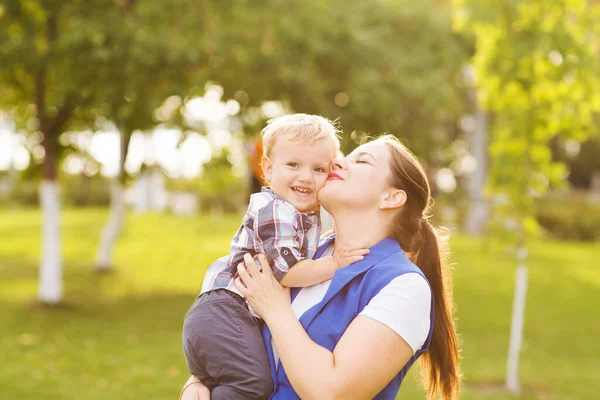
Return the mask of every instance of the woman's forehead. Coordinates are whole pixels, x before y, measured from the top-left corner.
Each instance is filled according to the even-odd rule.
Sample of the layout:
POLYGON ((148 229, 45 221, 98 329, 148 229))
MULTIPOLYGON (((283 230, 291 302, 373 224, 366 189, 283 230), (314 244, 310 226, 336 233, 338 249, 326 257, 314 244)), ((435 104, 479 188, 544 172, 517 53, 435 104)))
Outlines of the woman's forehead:
POLYGON ((356 156, 362 153, 366 153, 372 156, 377 159, 387 158, 387 152, 384 142, 372 141, 361 145, 358 147, 347 156, 350 157, 356 156))

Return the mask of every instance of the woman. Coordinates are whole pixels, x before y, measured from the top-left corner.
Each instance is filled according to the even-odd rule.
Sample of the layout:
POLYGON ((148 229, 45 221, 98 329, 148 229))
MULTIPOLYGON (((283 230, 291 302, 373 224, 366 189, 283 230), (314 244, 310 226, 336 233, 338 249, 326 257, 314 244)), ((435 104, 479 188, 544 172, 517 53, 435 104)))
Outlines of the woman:
MULTIPOLYGON (((344 243, 358 240, 370 247, 370 254, 360 261, 337 271, 333 279, 311 287, 292 291, 291 307, 287 291, 279 285, 263 257, 262 274, 249 256, 238 268, 240 280, 235 284, 266 323, 264 338, 271 360, 271 371, 275 384, 272 399, 394 399, 402 381, 411 365, 421 356, 430 397, 440 396, 445 400, 456 398, 459 388, 458 345, 453 323, 451 301, 445 287, 448 277, 444 275, 445 258, 427 214, 430 202, 430 190, 426 175, 416 158, 396 138, 385 136, 359 147, 345 159, 335 160, 327 183, 319 193, 319 200, 334 218, 337 236, 331 237, 322 244, 316 257, 327 256, 333 249, 333 240, 344 243)), ((190 393, 208 395, 205 387, 191 377, 183 392, 184 397, 190 393)))

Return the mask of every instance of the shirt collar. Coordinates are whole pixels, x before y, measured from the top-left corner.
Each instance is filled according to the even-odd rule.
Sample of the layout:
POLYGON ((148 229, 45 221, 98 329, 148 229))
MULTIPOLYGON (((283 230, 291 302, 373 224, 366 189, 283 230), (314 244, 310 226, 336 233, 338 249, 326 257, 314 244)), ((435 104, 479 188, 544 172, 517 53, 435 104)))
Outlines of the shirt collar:
MULTIPOLYGON (((277 198, 287 202, 288 203, 286 200, 279 196, 274 193, 270 187, 266 186, 262 187, 261 188, 261 192, 267 193, 273 198, 277 198)), ((311 217, 316 216, 317 218, 320 217, 320 210, 312 211, 308 211, 302 212, 296 209, 300 215, 311 218, 311 217)))

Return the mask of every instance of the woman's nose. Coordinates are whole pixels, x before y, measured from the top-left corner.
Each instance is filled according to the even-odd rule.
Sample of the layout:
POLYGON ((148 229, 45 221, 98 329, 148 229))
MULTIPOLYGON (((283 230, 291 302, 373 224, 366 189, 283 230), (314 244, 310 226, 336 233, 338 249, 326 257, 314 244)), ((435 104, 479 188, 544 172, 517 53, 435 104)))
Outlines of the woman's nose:
POLYGON ((336 158, 331 161, 331 170, 333 171, 338 170, 342 170, 347 169, 347 164, 344 158, 336 158))

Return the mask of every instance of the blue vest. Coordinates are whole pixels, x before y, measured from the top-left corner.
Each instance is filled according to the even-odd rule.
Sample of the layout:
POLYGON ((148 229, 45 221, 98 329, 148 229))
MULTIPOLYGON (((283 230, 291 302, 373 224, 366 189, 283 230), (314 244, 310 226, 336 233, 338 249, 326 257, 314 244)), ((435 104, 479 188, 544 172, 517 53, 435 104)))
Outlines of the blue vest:
MULTIPOLYGON (((406 273, 417 273, 424 277, 419 268, 409 261, 395 240, 387 238, 370 248, 370 254, 363 260, 344 268, 337 270, 323 300, 305 312, 299 320, 303 327, 314 342, 332 351, 349 325, 375 295, 395 278, 406 273)), ((292 387, 280 362, 276 370, 271 342, 271 334, 266 324, 263 331, 263 336, 269 356, 271 371, 274 384, 274 391, 269 400, 283 400, 300 399, 292 387)), ((392 380, 374 399, 379 400, 394 400, 398 392, 401 383, 410 367, 429 346, 433 327, 433 301, 432 301, 430 317, 430 330, 423 348, 414 355, 392 380)), ((319 258, 332 241, 333 237, 322 243, 314 258, 319 258)), ((294 289, 292 293, 292 301, 300 290, 294 289)))

